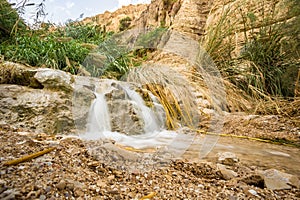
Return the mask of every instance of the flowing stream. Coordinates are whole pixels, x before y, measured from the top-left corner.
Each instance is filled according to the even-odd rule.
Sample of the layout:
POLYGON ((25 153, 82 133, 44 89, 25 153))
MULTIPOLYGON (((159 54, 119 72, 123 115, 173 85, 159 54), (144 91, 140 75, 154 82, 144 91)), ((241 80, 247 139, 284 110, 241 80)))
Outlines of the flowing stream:
MULTIPOLYGON (((189 134, 183 134, 184 130, 172 131, 165 130, 161 121, 162 116, 160 112, 156 112, 152 109, 146 106, 142 97, 135 91, 127 87, 122 87, 126 94, 128 100, 138 108, 140 117, 144 124, 143 133, 136 135, 129 135, 118 132, 111 131, 111 120, 107 103, 105 97, 105 93, 95 93, 96 98, 93 102, 90 108, 89 113, 86 133, 79 136, 86 140, 96 140, 107 139, 112 140, 121 146, 130 147, 137 149, 156 149, 159 153, 163 154, 167 153, 172 154, 172 158, 184 158, 193 161, 203 161, 203 157, 200 150, 206 146, 202 143, 207 143, 204 136, 196 137, 189 134), (168 147, 166 148, 159 149, 162 147, 168 147)), ((251 141, 235 138, 221 137, 216 145, 214 144, 210 148, 210 152, 204 159, 211 161, 216 159, 218 153, 227 151, 235 153, 240 159, 240 161, 250 166, 258 166, 267 169, 273 168, 297 175, 300 175, 300 158, 299 149, 285 146, 264 143, 255 141, 251 141)), ((155 107, 160 107, 159 102, 155 102, 155 107)), ((217 139, 212 141, 217 141, 217 139)))
MULTIPOLYGON (((218 156, 218 153, 226 152, 230 152, 235 153, 241 162, 249 166, 257 166, 263 169, 269 169, 273 168, 281 171, 300 176, 300 149, 295 147, 291 147, 282 145, 278 145, 244 139, 228 137, 220 137, 217 144, 213 149, 207 156, 205 160, 211 161, 215 161, 218 156)), ((199 149, 201 148, 203 140, 202 138, 198 138, 198 140, 195 140, 188 150, 187 150, 182 157, 192 161, 200 161, 199 156, 199 149)))
POLYGON ((136 135, 129 135, 118 132, 111 131, 111 121, 108 106, 105 97, 105 93, 95 93, 96 99, 92 102, 89 113, 87 124, 87 129, 86 133, 80 135, 81 138, 87 140, 93 140, 106 139, 115 141, 118 145, 130 147, 137 149, 158 149, 162 147, 168 146, 168 151, 175 155, 180 155, 180 151, 184 152, 193 139, 192 137, 178 132, 165 130, 161 120, 162 116, 161 110, 162 106, 158 102, 154 102, 154 108, 159 111, 155 111, 145 105, 143 98, 135 91, 126 86, 122 87, 125 92, 129 101, 137 107, 138 107, 139 115, 144 125, 143 129, 143 133, 136 135), (179 139, 182 142, 178 142, 179 139))

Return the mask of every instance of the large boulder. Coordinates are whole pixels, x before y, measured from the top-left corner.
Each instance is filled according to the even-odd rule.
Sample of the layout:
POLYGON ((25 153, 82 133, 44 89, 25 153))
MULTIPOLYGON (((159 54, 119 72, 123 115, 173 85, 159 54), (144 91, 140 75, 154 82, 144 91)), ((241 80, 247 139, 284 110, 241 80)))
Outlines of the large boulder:
POLYGON ((0 124, 8 124, 13 127, 32 131, 48 133, 48 134, 70 132, 73 128, 73 122, 71 110, 72 104, 70 100, 70 95, 67 94, 61 91, 54 91, 42 89, 35 89, 25 86, 5 84, 0 84, 0 124))
POLYGON ((300 188, 300 182, 297 176, 292 175, 287 173, 282 172, 275 169, 268 169, 270 170, 261 171, 260 173, 263 177, 267 188, 273 190, 280 190, 291 189, 292 187, 299 188, 300 188))
MULTIPOLYGON (((143 99, 137 102, 130 98, 128 91, 136 95, 141 96, 138 92, 142 90, 147 93, 144 89, 137 85, 108 79, 100 79, 91 77, 75 76, 59 70, 37 68, 33 68, 22 65, 9 62, 1 63, 0 78, 0 124, 8 124, 15 128, 25 130, 23 131, 42 132, 51 134, 60 133, 84 133, 87 129, 90 108, 96 97, 95 93, 103 93, 105 96, 109 114, 111 131, 115 131, 131 135, 145 132, 145 126, 149 125, 149 121, 144 120, 143 109, 151 113, 158 109, 161 117, 163 110, 159 109, 158 103, 151 102, 147 105, 153 105, 147 107, 143 99)), ((164 123, 160 117, 158 126, 162 127, 164 123)))

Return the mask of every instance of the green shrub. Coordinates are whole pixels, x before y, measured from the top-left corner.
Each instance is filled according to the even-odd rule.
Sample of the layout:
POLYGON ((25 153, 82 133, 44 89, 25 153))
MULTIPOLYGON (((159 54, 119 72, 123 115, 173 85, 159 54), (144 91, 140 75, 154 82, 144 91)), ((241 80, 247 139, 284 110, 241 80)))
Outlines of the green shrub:
POLYGON ((114 33, 110 32, 106 32, 98 26, 87 24, 86 25, 76 22, 72 22, 63 27, 56 28, 54 31, 49 31, 49 24, 37 30, 32 30, 17 32, 14 36, 1 41, 0 51, 0 55, 3 55, 5 60, 8 60, 16 62, 26 63, 33 66, 41 67, 46 67, 64 70, 76 74, 79 65, 83 62, 90 51, 92 49, 106 40, 114 33), (94 46, 91 49, 90 46, 94 46))
MULTIPOLYGON (((245 46, 245 48, 241 55, 241 58, 250 61, 254 64, 249 69, 251 76, 246 76, 246 84, 254 86, 265 93, 273 95, 283 95, 284 93, 281 80, 285 70, 284 66, 282 65, 284 62, 285 56, 283 52, 281 52, 281 46, 280 42, 284 36, 280 32, 271 30, 267 31, 265 26, 265 28, 261 28, 261 31, 258 36, 254 38, 249 42, 245 46), (254 77, 260 77, 258 79, 254 77)), ((248 88, 247 91, 249 93, 252 91, 248 88)))
POLYGON ((79 43, 74 40, 71 40, 63 42, 60 41, 59 38, 53 35, 42 36, 39 34, 28 32, 27 34, 17 35, 14 38, 10 39, 9 43, 2 43, 0 49, 0 54, 4 55, 4 58, 11 61, 25 63, 33 66, 54 68, 69 71, 74 74, 77 72, 76 68, 84 59, 88 55, 89 50, 83 47, 79 43), (72 66, 69 66, 68 60, 72 62, 72 66))
POLYGON ((127 16, 127 17, 124 18, 119 21, 120 25, 119 26, 119 31, 123 31, 128 29, 131 23, 132 19, 131 18, 127 16))
POLYGON ((115 77, 115 78, 119 78, 126 73, 127 73, 131 66, 133 66, 131 58, 132 58, 128 49, 124 46, 117 43, 116 40, 112 39, 108 39, 99 45, 95 52, 94 52, 88 56, 86 62, 84 63, 84 67, 90 72, 92 76, 98 77, 101 76, 105 76, 108 74, 112 74, 113 71, 116 76, 115 77))
POLYGON ((63 27, 58 30, 60 34, 59 35, 63 37, 70 37, 74 39, 78 42, 86 43, 90 43, 98 45, 106 39, 109 38, 112 34, 112 32, 106 32, 98 25, 87 24, 83 24, 78 22, 72 22, 66 25, 66 27, 63 27))

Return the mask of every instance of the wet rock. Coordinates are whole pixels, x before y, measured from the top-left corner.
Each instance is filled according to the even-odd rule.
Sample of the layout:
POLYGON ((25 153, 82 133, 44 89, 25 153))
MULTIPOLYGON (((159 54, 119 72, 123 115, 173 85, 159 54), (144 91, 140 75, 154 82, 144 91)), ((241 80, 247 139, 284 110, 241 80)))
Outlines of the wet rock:
POLYGON ((109 109, 111 120, 111 127, 113 131, 115 131, 131 135, 134 135, 139 134, 144 132, 143 127, 144 129, 144 123, 142 118, 137 114, 142 112, 141 111, 139 107, 131 102, 130 100, 122 99, 116 100, 111 99, 107 101, 109 109))
MULTIPOLYGON (((90 107, 96 96, 94 92, 101 93, 105 93, 105 96, 110 116, 111 130, 116 131, 130 135, 136 135, 144 132, 144 128, 147 123, 143 118, 143 111, 140 106, 143 103, 137 102, 130 97, 131 92, 135 96, 136 90, 142 87, 129 83, 105 79, 100 79, 89 77, 72 76, 72 75, 62 71, 45 68, 37 69, 28 68, 21 65, 15 65, 7 71, 0 71, 5 76, 9 76, 4 80, 0 79, 0 83, 8 83, 0 85, 0 124, 12 124, 17 128, 21 128, 32 131, 50 133, 63 133, 75 131, 75 127, 80 132, 85 132, 90 107), (8 73, 17 67, 17 75, 12 75, 8 73), (26 75, 26 81, 20 78, 26 75)), ((154 112, 162 112, 160 111, 155 111, 155 107, 150 109, 154 112)), ((147 89, 142 91, 147 94, 147 89)), ((163 120, 160 125, 164 125, 163 120)), ((137 93, 137 96, 141 95, 137 93)))
POLYGON ((230 152, 221 152, 223 153, 218 153, 218 162, 225 165, 229 165, 231 166, 238 162, 239 160, 238 158, 234 153, 230 152))
POLYGON ((233 178, 235 178, 239 175, 237 173, 232 170, 228 169, 227 170, 227 166, 221 164, 217 164, 217 167, 220 171, 222 175, 225 180, 229 180, 233 178))
POLYGON ((270 169, 260 172, 260 173, 263 177, 267 188, 273 190, 279 190, 290 189, 293 187, 299 188, 300 187, 300 183, 298 178, 295 176, 279 171, 275 169, 270 169))
MULTIPOLYGON (((94 92, 100 93, 104 93, 105 101, 107 104, 107 108, 110 120, 110 127, 112 132, 118 132, 129 135, 135 135, 139 134, 144 133, 144 128, 146 123, 143 118, 143 114, 144 110, 140 109, 143 103, 138 102, 130 97, 133 96, 140 96, 140 94, 136 92, 140 87, 136 85, 124 82, 117 81, 113 80, 103 79, 97 79, 89 77, 74 77, 75 81, 73 85, 74 89, 74 93, 73 100, 74 106, 73 110, 75 123, 77 128, 81 131, 85 131, 86 129, 87 120, 90 108, 95 98, 94 92)), ((146 107, 150 110, 155 113, 160 113, 162 110, 156 109, 158 106, 153 107, 155 108, 146 107)), ((162 119, 161 126, 165 123, 162 119)))

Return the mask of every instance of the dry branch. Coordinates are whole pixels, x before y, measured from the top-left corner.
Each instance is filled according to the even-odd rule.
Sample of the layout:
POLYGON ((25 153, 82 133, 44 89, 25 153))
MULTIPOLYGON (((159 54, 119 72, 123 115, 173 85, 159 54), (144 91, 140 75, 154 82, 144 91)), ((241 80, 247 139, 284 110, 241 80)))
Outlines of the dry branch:
POLYGON ((16 165, 20 163, 25 162, 34 158, 41 156, 54 150, 55 148, 56 147, 53 147, 46 149, 42 151, 37 152, 27 155, 24 156, 20 158, 5 162, 4 165, 7 166, 16 165))

